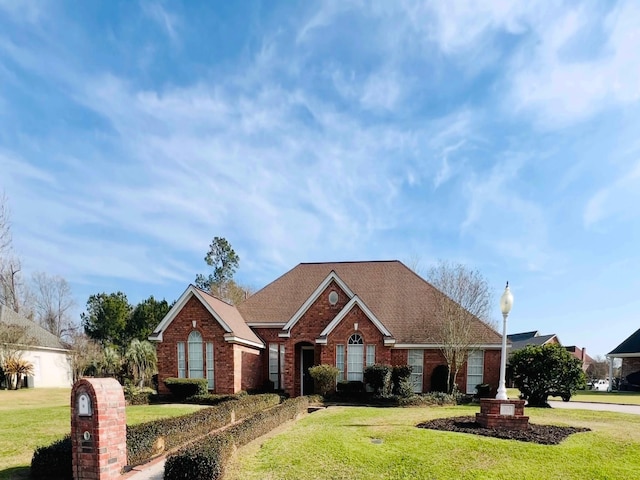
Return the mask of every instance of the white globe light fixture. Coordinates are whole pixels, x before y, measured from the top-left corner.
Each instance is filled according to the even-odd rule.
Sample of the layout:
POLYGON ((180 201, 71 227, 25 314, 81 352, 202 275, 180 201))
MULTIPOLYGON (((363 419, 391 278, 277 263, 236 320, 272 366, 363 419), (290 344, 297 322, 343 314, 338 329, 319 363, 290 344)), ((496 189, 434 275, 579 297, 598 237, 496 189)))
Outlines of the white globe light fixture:
POLYGON ((499 400, 507 400, 506 384, 505 380, 506 372, 506 352, 507 330, 507 318, 513 305, 513 296, 510 292, 508 282, 507 282, 505 290, 500 299, 500 306, 503 317, 503 326, 502 343, 500 377, 499 385, 496 397, 499 400))

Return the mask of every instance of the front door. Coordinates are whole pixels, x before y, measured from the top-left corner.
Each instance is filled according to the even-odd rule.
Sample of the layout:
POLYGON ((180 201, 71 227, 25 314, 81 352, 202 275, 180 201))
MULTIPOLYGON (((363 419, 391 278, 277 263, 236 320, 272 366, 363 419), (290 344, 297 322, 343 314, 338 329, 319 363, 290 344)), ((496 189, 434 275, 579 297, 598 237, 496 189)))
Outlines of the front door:
POLYGON ((315 359, 314 346, 303 346, 301 349, 301 386, 302 384, 301 395, 310 395, 314 393, 314 381, 309 372, 309 368, 313 366, 315 359))

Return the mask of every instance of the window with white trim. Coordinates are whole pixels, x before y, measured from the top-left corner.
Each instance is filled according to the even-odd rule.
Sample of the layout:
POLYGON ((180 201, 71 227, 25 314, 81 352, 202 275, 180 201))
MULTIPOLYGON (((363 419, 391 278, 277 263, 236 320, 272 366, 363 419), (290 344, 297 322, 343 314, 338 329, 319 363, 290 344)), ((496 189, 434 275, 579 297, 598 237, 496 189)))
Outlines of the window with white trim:
POLYGON ((189 378, 204 378, 203 363, 203 343, 201 334, 197 331, 193 331, 189 334, 188 341, 188 366, 189 378))
POLYGON ((208 389, 213 390, 215 386, 214 381, 214 360, 213 343, 207 341, 206 346, 206 357, 207 375, 206 375, 208 382, 208 389))
POLYGON ((269 378, 273 385, 276 390, 280 388, 280 384, 279 379, 280 379, 279 370, 279 344, 275 343, 269 343, 269 378))
POLYGON ((186 370, 185 347, 185 342, 177 342, 177 348, 178 370, 178 378, 186 378, 186 370))
POLYGON ((347 381, 363 381, 364 359, 364 342, 362 336, 358 334, 354 334, 349 337, 347 348, 347 381))
POLYGON ((366 345, 366 366, 370 366, 375 364, 375 344, 370 344, 366 345))
POLYGON ((285 346, 284 344, 280 344, 280 388, 284 390, 285 368, 285 346))
POLYGON ((336 367, 338 371, 337 381, 344 381, 344 345, 338 344, 336 347, 336 367))
POLYGON ((408 365, 412 367, 412 370, 410 378, 413 388, 414 393, 421 393, 423 389, 423 379, 424 357, 424 350, 408 350, 408 365))
POLYGON ((467 375, 466 394, 475 394, 476 390, 476 386, 483 383, 483 374, 484 352, 483 350, 477 350, 469 352, 467 362, 467 375))

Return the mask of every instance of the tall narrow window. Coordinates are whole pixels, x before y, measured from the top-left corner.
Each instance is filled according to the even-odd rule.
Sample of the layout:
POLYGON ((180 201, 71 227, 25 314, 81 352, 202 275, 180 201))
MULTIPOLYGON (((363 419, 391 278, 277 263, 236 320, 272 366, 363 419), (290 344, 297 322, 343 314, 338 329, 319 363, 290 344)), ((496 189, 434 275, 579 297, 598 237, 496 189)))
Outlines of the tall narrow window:
POLYGON ((483 383, 483 369, 484 351, 478 350, 469 352, 467 363, 467 375, 466 394, 474 394, 476 390, 476 386, 483 383))
POLYGON ((214 380, 214 358, 213 343, 207 341, 206 348, 206 361, 207 371, 208 389, 212 391, 215 387, 214 380))
POLYGON ((279 364, 279 345, 276 343, 269 343, 269 378, 272 383, 273 381, 274 389, 280 389, 280 385, 279 364))
POLYGON ((177 342, 178 374, 178 378, 185 378, 186 374, 185 357, 185 342, 177 342))
POLYGON ((280 348, 280 366, 279 364, 280 372, 280 388, 284 390, 285 381, 284 383, 285 367, 285 345, 281 343, 280 348))
POLYGON ((366 346, 366 366, 370 366, 375 364, 375 346, 374 344, 370 344, 366 346))
POLYGON ((189 334, 188 341, 188 364, 189 378, 204 378, 203 365, 203 343, 201 334, 197 331, 193 331, 189 334))
POLYGON ((408 350, 408 365, 412 366, 411 381, 413 385, 413 389, 414 393, 421 393, 423 389, 423 374, 424 354, 424 350, 408 350))
POLYGON ((336 347, 336 367, 338 370, 338 374, 337 381, 344 381, 344 345, 338 344, 336 347))
POLYGON ((348 341, 347 352, 347 381, 363 381, 364 359, 364 343, 362 337, 358 334, 352 334, 348 341))

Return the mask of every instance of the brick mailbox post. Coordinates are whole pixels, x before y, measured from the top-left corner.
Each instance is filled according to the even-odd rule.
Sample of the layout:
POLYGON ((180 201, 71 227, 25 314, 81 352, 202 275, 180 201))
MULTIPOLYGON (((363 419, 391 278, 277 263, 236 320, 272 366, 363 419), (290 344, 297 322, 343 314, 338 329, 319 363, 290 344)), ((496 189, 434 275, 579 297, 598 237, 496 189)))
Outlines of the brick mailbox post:
POLYGON ((74 480, 107 480, 119 478, 127 460, 125 399, 122 388, 118 381, 112 378, 84 378, 74 384, 71 394, 71 429, 73 470, 74 480))

